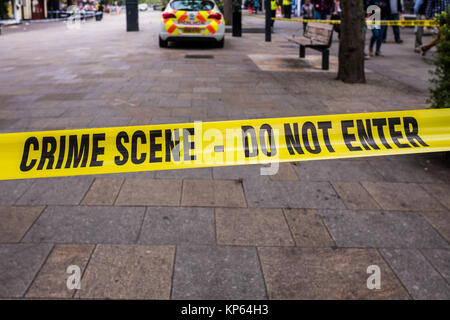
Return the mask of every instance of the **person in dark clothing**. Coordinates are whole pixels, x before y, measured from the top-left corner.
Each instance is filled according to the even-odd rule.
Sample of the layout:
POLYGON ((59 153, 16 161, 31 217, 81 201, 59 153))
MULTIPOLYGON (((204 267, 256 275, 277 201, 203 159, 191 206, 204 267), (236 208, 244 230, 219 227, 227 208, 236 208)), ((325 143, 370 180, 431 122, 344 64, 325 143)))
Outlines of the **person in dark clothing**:
POLYGON ((101 21, 103 17, 104 7, 103 2, 100 2, 98 6, 98 8, 95 16, 96 20, 97 21, 101 21))
MULTIPOLYGON (((302 6, 302 15, 303 19, 314 19, 314 6, 315 5, 311 4, 311 0, 305 0, 305 1, 302 6)), ((307 22, 303 22, 303 33, 307 32, 306 31, 306 28, 307 22)))
MULTIPOLYGON (((375 56, 383 56, 380 50, 382 44, 383 34, 386 30, 386 26, 382 25, 380 26, 374 26, 372 29, 372 36, 370 40, 369 51, 369 55, 373 57, 373 47, 376 42, 376 47, 375 56)), ((380 16, 381 20, 386 20, 389 16, 389 0, 371 0, 368 5, 375 5, 379 7, 381 11, 380 13, 381 17, 380 16)))
MULTIPOLYGON (((270 0, 271 2, 271 18, 276 18, 276 12, 278 5, 277 0, 270 0)), ((275 20, 271 19, 271 26, 273 32, 273 30, 275 20)), ((269 0, 265 0, 267 1, 269 0)))
MULTIPOLYGON (((428 0, 425 13, 427 18, 430 19, 434 18, 439 15, 443 12, 448 12, 450 4, 450 0, 428 0)), ((422 46, 421 49, 422 55, 425 56, 428 50, 435 46, 440 40, 444 40, 445 36, 442 33, 441 27, 438 27, 438 33, 437 37, 433 39, 427 44, 422 46)))
POLYGON ((284 13, 284 18, 290 19, 291 17, 292 5, 292 1, 290 0, 284 0, 282 1, 284 13))
MULTIPOLYGON (((425 18, 425 12, 427 5, 428 0, 416 0, 414 7, 414 13, 416 16, 416 20, 424 20, 425 18)), ((415 29, 415 52, 419 53, 421 52, 420 48, 422 45, 422 39, 424 27, 420 26, 416 26, 415 29)))
MULTIPOLYGON (((389 5, 389 15, 388 20, 392 20, 396 21, 400 20, 400 14, 404 13, 403 12, 403 9, 401 0, 390 0, 388 1, 389 5)), ((398 26, 392 26, 394 35, 395 42, 398 43, 403 43, 403 41, 400 37, 400 27, 398 26)), ((383 42, 386 42, 387 36, 387 31, 388 27, 386 25, 386 29, 383 35, 383 42)))
POLYGON ((313 0, 315 15, 315 19, 320 20, 326 20, 328 15, 330 15, 334 6, 334 1, 332 0, 313 0))
MULTIPOLYGON (((364 57, 366 60, 370 59, 369 55, 366 53, 365 46, 366 40, 367 26, 368 25, 364 24, 364 57)), ((369 4, 369 0, 362 0, 363 4, 364 16, 367 18, 369 16, 367 12, 367 11, 369 4)))

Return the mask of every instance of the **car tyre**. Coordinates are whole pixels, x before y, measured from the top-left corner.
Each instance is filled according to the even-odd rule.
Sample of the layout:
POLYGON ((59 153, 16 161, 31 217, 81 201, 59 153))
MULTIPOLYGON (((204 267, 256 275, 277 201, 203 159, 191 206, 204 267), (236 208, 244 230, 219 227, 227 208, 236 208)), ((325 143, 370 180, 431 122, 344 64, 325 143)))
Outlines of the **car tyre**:
POLYGON ((164 40, 159 37, 159 47, 162 48, 167 48, 168 46, 168 40, 164 40))
POLYGON ((222 39, 223 40, 217 41, 217 48, 224 48, 225 38, 224 36, 222 39))

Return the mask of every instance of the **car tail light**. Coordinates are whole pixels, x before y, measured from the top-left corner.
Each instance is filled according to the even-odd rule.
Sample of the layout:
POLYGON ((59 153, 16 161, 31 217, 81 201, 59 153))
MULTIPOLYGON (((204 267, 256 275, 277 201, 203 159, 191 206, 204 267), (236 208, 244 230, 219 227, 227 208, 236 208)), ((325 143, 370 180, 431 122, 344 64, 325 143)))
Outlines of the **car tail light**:
POLYGON ((168 12, 167 12, 166 12, 162 14, 162 18, 165 19, 172 19, 177 17, 172 13, 168 12))
POLYGON ((210 19, 221 20, 222 16, 220 13, 211 13, 213 14, 209 14, 208 19, 210 19))

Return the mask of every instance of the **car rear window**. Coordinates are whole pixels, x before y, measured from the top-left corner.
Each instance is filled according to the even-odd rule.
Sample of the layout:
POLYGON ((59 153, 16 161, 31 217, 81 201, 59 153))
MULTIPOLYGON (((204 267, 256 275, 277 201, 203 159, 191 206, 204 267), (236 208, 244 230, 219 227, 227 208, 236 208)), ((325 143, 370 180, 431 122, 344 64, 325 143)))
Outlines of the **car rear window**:
POLYGON ((203 0, 176 0, 172 2, 171 3, 171 8, 175 10, 192 11, 208 11, 213 9, 215 4, 211 1, 203 0))

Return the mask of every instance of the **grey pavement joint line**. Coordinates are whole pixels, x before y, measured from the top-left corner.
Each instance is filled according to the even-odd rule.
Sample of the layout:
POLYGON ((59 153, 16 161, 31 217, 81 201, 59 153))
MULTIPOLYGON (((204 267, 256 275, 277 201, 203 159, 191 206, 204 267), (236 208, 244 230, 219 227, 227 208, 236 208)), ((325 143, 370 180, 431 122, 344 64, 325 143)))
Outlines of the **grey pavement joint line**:
MULTIPOLYGON (((440 233, 438 229, 436 229, 434 225, 426 219, 426 217, 421 214, 421 211, 418 212, 418 213, 421 218, 425 220, 425 221, 439 236, 450 245, 450 243, 447 239, 443 234, 440 233)), ((440 248, 435 248, 438 249, 440 248)))
MULTIPOLYGON (((375 197, 372 196, 372 195, 367 188, 365 188, 363 184, 360 184, 362 183, 358 181, 358 183, 361 187, 364 191, 365 190, 368 195, 373 199, 375 203, 379 206, 380 210, 384 210, 383 206, 377 201, 375 197)), ((384 211, 388 211, 390 210, 386 210, 384 211)))
POLYGON ((25 238, 27 234, 32 228, 39 219, 43 213, 47 208, 49 206, 45 205, 43 209, 36 218, 23 235, 20 241, 19 242, 19 243, 23 243, 23 239, 25 238))
MULTIPOLYGON (((296 243, 295 238, 292 232, 290 224, 289 225, 286 215, 286 211, 284 210, 288 210, 290 209, 281 208, 283 217, 286 224, 289 230, 289 233, 294 243, 294 246, 297 247, 297 241, 296 243)), ((259 259, 259 255, 258 253, 258 257, 259 259)))
POLYGON ((397 274, 389 263, 385 258, 381 252, 380 253, 380 248, 375 248, 376 251, 380 257, 391 271, 394 276, 399 282, 407 294, 410 300, 413 300, 413 298, 409 292, 406 287, 397 274))
POLYGON ((258 247, 255 247, 257 257, 260 271, 261 273, 264 285, 265 295, 267 300, 269 300, 269 296, 267 286, 265 274, 264 274, 261 260, 258 247))
POLYGON ((323 219, 323 218, 320 213, 320 210, 318 210, 318 216, 324 228, 326 229, 327 233, 332 241, 333 241, 334 245, 332 248, 338 248, 336 241, 336 240, 332 235, 329 229, 323 219))
POLYGON ((116 195, 114 200, 112 206, 115 206, 116 204, 117 199, 121 191, 126 180, 126 178, 124 178, 120 186, 119 190, 116 195))
POLYGON ((423 252, 424 249, 417 249, 420 253, 425 259, 432 267, 441 277, 449 286, 450 284, 450 283, 435 266, 429 258, 423 252))
MULTIPOLYGON (((427 190, 421 185, 423 184, 418 183, 419 187, 427 194, 429 195, 439 203, 445 208, 447 208, 447 206, 442 202, 433 194, 427 190)), ((450 211, 450 208, 448 208, 449 209, 450 211)))
POLYGON ((25 188, 24 189, 23 193, 15 200, 13 205, 17 205, 17 204, 19 201, 26 193, 34 184, 36 182, 32 181, 34 182, 32 183, 28 186, 25 188))
MULTIPOLYGON (((92 249, 89 257, 85 267, 82 273, 80 281, 81 287, 83 284, 83 280, 88 267, 90 263, 91 259, 94 254, 94 253, 97 249, 97 244, 94 244, 94 248, 92 249)), ((73 290, 72 298, 74 299, 79 290, 82 290, 80 289, 75 289, 77 290, 73 290)))
POLYGON ((79 205, 81 205, 89 192, 97 179, 96 177, 95 179, 93 179, 91 183, 87 189, 87 191, 86 191, 78 204, 79 205))
POLYGON ((216 207, 213 208, 214 212, 214 233, 215 245, 220 245, 218 244, 217 229, 217 222, 216 207))
POLYGON ((184 190, 185 180, 187 179, 181 179, 180 198, 179 196, 178 206, 181 207, 183 202, 183 198, 184 190))
MULTIPOLYGON (((243 195, 244 195, 245 205, 246 208, 249 208, 247 197, 243 182, 243 179, 238 179, 237 181, 238 181, 242 189, 243 195)), ((237 180, 233 180, 235 181, 237 180)))
POLYGON ((174 245, 174 253, 172 267, 171 279, 170 284, 169 299, 172 299, 173 289, 174 285, 175 269, 177 253, 178 249, 178 245, 174 245))
POLYGON ((38 270, 33 277, 33 278, 29 285, 26 289, 22 297, 25 297, 28 293, 33 284, 41 271, 49 258, 51 254, 55 248, 55 244, 52 244, 52 247, 45 259, 43 261, 41 265, 38 270))
POLYGON ((142 220, 140 224, 140 226, 136 237, 135 244, 138 244, 139 242, 139 241, 141 234, 145 219, 147 215, 148 207, 146 207, 146 208, 143 215, 142 220))

